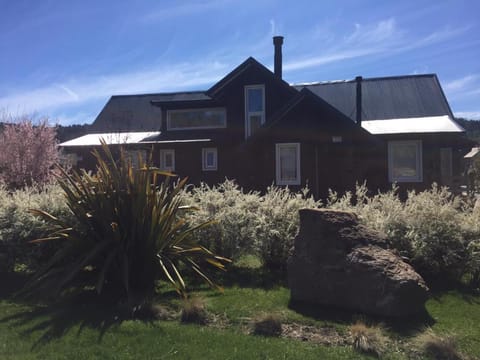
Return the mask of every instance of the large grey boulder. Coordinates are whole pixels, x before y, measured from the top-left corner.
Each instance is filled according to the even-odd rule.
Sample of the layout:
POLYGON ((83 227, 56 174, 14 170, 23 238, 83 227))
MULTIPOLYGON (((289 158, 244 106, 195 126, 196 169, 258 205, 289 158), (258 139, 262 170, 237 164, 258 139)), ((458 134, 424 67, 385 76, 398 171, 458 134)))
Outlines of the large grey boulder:
POLYGON ((288 261, 288 278, 292 301, 334 306, 366 313, 385 316, 407 316, 422 312, 428 296, 428 289, 423 279, 413 268, 394 253, 386 249, 387 245, 385 236, 360 225, 357 217, 354 213, 320 209, 301 209, 300 214, 300 230, 295 239, 294 247, 288 261))

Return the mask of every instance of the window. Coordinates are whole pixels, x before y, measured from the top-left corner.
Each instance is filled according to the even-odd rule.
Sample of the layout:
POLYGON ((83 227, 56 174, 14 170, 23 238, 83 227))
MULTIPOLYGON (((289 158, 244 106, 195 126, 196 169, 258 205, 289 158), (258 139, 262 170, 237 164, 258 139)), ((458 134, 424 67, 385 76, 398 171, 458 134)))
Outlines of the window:
POLYGON ((247 139, 250 136, 259 128, 265 123, 265 90, 264 85, 250 85, 245 87, 245 135, 247 139))
POLYGON ((172 172, 175 171, 175 151, 172 149, 163 149, 161 150, 160 151, 160 169, 164 171, 168 171, 172 172))
POLYGON ((201 129, 222 128, 226 128, 226 112, 224 108, 206 108, 204 109, 195 109, 173 110, 169 110, 167 113, 167 130, 178 130, 201 129))
POLYGON ((205 171, 213 171, 217 170, 217 162, 218 164, 217 155, 217 148, 203 148, 202 151, 202 170, 205 171))
POLYGON ((452 148, 440 148, 440 166, 441 184, 446 186, 450 186, 452 182, 453 173, 452 154, 452 148))
POLYGON ((131 163, 133 168, 139 168, 140 162, 140 160, 145 163, 146 159, 146 151, 142 150, 127 150, 126 153, 127 158, 129 159, 131 163))
POLYGON ((276 181, 277 185, 300 185, 301 181, 300 174, 300 143, 281 143, 276 145, 276 181))
POLYGON ((388 144, 388 159, 389 181, 392 182, 423 182, 422 159, 422 142, 419 140, 414 140, 412 141, 390 141, 388 144))

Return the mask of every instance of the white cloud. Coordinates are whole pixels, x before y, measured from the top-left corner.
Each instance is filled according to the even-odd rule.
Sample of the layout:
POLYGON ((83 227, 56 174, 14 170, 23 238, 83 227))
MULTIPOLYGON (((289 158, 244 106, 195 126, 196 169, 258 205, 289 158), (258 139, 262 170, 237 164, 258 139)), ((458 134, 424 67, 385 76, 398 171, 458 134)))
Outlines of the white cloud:
MULTIPOLYGON (((277 32, 279 27, 272 18, 269 22, 270 27, 254 41, 250 40, 247 44, 239 42, 226 49, 220 49, 212 54, 197 54, 197 58, 206 59, 193 63, 169 64, 164 63, 146 69, 121 73, 104 74, 94 77, 80 76, 42 87, 23 89, 9 87, 9 93, 0 98, 0 109, 5 109, 10 112, 23 113, 37 112, 59 114, 65 119, 61 123, 79 120, 83 122, 84 111, 77 111, 78 115, 71 115, 72 110, 94 102, 106 101, 111 95, 122 94, 174 91, 193 89, 205 89, 222 77, 241 61, 240 52, 246 57, 251 55, 269 58, 273 55, 271 36, 277 32)), ((379 56, 409 51, 447 40, 464 32, 466 28, 453 29, 447 28, 433 32, 417 40, 400 28, 394 18, 370 24, 356 24, 349 33, 339 36, 325 29, 321 32, 329 41, 322 40, 322 46, 312 47, 312 43, 318 42, 318 31, 302 36, 302 46, 295 49, 296 59, 293 54, 287 57, 295 60, 284 63, 284 72, 304 69, 341 61, 374 55, 379 56)), ((178 16, 191 12, 199 12, 212 7, 223 6, 228 0, 212 0, 199 3, 183 5, 172 8, 162 9, 149 15, 152 20, 164 16, 178 16)), ((480 91, 480 85, 474 86, 480 75, 469 75, 446 84, 445 89, 451 92, 461 92, 470 96, 477 95, 480 91)), ((90 108, 86 115, 91 118, 90 108)))
POLYGON ((174 2, 174 6, 169 7, 165 7, 164 3, 160 2, 159 1, 160 7, 159 9, 152 9, 142 20, 146 22, 155 22, 163 20, 171 20, 175 18, 193 15, 209 11, 213 9, 219 8, 224 6, 231 2, 231 0, 210 0, 208 1, 184 2, 180 3, 174 2))
POLYGON ((467 87, 469 87, 472 83, 480 77, 477 75, 468 75, 461 78, 450 81, 445 84, 444 87, 446 91, 458 91, 463 90, 467 87))
POLYGON ((270 19, 270 36, 274 36, 277 35, 276 32, 275 21, 274 19, 270 19))
POLYGON ((42 112, 49 111, 68 106, 76 105, 103 98, 107 99, 110 95, 170 91, 175 91, 210 85, 221 78, 230 69, 218 61, 190 64, 186 63, 169 66, 165 65, 148 70, 128 73, 106 75, 95 78, 81 78, 62 83, 25 91, 19 90, 8 95, 0 98, 0 108, 28 113, 35 111, 42 112))
POLYGON ((455 117, 459 117, 474 120, 480 120, 480 110, 478 111, 464 111, 454 112, 455 117))
POLYGON ((345 43, 350 44, 356 45, 361 44, 369 44, 387 41, 389 41, 393 38, 398 36, 400 33, 393 18, 388 19, 380 21, 372 26, 368 25, 355 24, 355 31, 345 37, 345 43))
MULTIPOLYGON (((445 41, 455 37, 463 33, 470 28, 464 27, 456 29, 447 28, 436 31, 419 38, 414 38, 398 26, 394 18, 390 18, 376 23, 367 25, 355 24, 353 31, 340 38, 334 38, 329 42, 327 47, 319 47, 317 52, 306 54, 302 58, 285 64, 284 69, 285 71, 309 68, 334 62, 373 55, 394 54, 411 51, 445 41), (317 54, 321 50, 321 55, 317 54)), ((313 33, 317 34, 318 30, 313 33)))

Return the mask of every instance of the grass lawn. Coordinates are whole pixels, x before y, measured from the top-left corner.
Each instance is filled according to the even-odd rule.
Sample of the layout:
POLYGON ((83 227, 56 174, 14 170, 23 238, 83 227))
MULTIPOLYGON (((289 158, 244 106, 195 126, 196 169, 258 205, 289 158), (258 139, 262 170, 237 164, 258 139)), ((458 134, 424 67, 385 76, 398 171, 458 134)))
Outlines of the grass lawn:
MULTIPOLYGON (((63 299, 57 303, 40 306, 12 300, 11 294, 23 280, 19 275, 1 276, 2 286, 0 293, 0 359, 242 359, 367 359, 371 357, 355 352, 350 345, 328 346, 313 342, 287 338, 272 338, 248 334, 254 320, 264 314, 274 314, 280 318, 283 324, 295 324, 319 328, 333 328, 339 335, 346 336, 349 332, 349 326, 359 318, 358 314, 344 313, 327 309, 322 310, 305 308, 293 310, 289 306, 289 291, 283 284, 273 281, 273 277, 258 270, 242 268, 231 273, 224 278, 225 290, 223 295, 199 285, 192 293, 204 299, 209 312, 219 322, 209 326, 180 324, 179 320, 161 321, 122 320, 118 310, 100 302, 91 294, 85 293, 70 299, 63 299)), ((393 340, 383 357, 387 359, 407 359, 409 344, 415 332, 429 324, 435 333, 442 335, 454 335, 460 350, 472 358, 480 358, 480 296, 464 294, 457 291, 436 294, 427 302, 427 310, 431 318, 413 323, 385 323, 386 333, 393 340)), ((159 290, 165 295, 158 300, 173 310, 179 310, 181 303, 168 288, 163 287, 159 290)), ((372 323, 378 320, 366 319, 372 323)))

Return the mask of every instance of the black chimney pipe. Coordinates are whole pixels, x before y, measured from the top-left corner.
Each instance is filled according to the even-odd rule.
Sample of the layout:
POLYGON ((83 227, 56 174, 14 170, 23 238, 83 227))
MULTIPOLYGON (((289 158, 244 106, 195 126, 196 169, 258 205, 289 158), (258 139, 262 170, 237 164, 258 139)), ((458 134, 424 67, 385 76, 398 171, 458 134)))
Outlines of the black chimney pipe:
POLYGON ((284 37, 282 36, 274 36, 273 38, 274 50, 274 74, 277 78, 282 79, 282 48, 284 37))
POLYGON ((356 123, 361 126, 362 120, 362 76, 358 76, 355 78, 356 84, 356 123))

